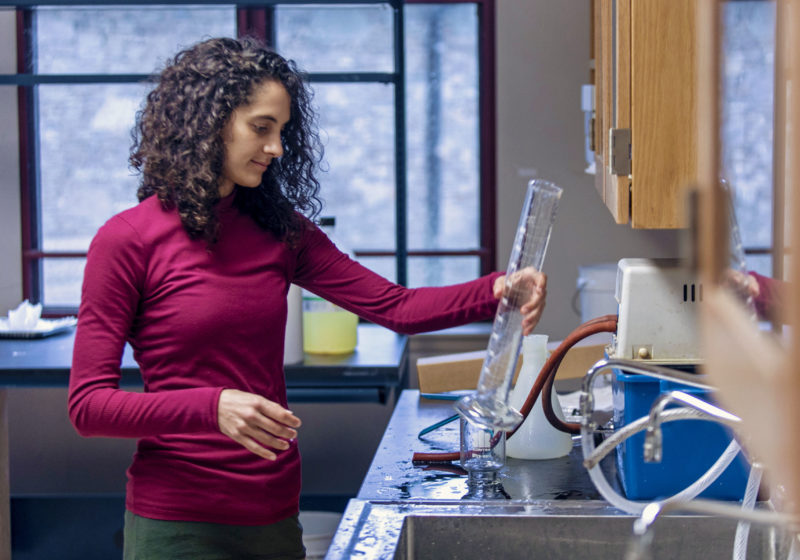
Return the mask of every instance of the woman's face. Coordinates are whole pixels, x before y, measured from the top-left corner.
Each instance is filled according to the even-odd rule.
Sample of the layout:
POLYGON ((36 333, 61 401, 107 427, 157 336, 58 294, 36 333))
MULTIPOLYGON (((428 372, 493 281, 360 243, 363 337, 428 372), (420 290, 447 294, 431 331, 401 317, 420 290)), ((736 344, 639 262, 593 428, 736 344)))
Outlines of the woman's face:
POLYGON ((290 97, 283 85, 277 81, 267 80, 255 86, 250 103, 236 108, 222 131, 222 137, 225 147, 225 156, 219 188, 221 197, 231 194, 236 184, 246 187, 256 187, 261 183, 262 175, 273 160, 283 154, 281 131, 290 118, 290 97))

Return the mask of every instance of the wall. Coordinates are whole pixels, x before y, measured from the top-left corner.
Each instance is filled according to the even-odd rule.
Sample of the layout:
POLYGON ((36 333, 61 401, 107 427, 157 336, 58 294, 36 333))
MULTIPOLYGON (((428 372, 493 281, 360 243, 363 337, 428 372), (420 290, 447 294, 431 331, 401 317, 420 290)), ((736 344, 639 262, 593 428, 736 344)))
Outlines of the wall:
MULTIPOLYGON (((549 277, 547 310, 538 330, 556 339, 565 337, 580 321, 571 306, 579 265, 613 261, 630 256, 675 256, 678 244, 676 232, 633 231, 627 226, 616 226, 593 188, 592 178, 583 172, 583 124, 580 109, 580 87, 588 77, 589 29, 589 0, 497 0, 498 240, 499 269, 505 268, 527 183, 532 176, 547 178, 565 189, 544 268, 549 277)), ((10 399, 12 492, 58 492, 68 480, 69 491, 122 492, 125 468, 133 448, 130 441, 78 438, 65 420, 65 390, 12 390, 10 399), (47 476, 57 464, 64 477, 47 476)), ((356 492, 391 411, 378 405, 298 405, 295 409, 308 427, 325 425, 325 430, 308 430, 304 444, 304 492, 338 494, 356 492), (347 455, 337 451, 344 445, 347 455)), ((16 120, 15 88, 0 88, 0 181, 0 313, 21 299, 19 208, 15 136, 16 120)), ((485 337, 471 335, 455 341, 428 335, 411 340, 414 356, 485 348, 485 337)), ((3 72, 13 72, 14 12, 0 9, 0 64, 3 72)))
POLYGON ((579 316, 572 310, 579 265, 617 261, 624 257, 677 256, 678 236, 675 231, 642 231, 615 224, 593 186, 593 177, 584 173, 582 114, 580 108, 580 88, 589 79, 590 0, 497 0, 497 122, 498 212, 497 229, 498 267, 503 269, 507 264, 528 180, 534 177, 550 180, 564 189, 543 269, 549 277, 547 306, 537 331, 550 336, 552 341, 562 339, 580 323, 579 316))

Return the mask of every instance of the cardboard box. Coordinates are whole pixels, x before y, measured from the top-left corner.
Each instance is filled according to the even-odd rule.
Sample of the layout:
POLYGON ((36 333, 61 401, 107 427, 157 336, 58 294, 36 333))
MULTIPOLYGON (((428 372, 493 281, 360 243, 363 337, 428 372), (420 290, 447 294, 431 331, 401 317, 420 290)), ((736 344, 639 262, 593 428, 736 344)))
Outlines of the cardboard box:
MULTIPOLYGON (((486 355, 486 350, 421 358, 417 359, 417 370, 420 393, 435 393, 459 390, 469 390, 477 387, 481 369, 486 355)), ((583 377, 591 366, 604 357, 604 344, 578 343, 569 350, 562 361, 556 379, 583 377)), ((548 342, 548 350, 552 352, 562 341, 548 342)), ((514 381, 520 369, 522 360, 518 360, 514 381)))
POLYGON ((486 350, 420 358, 417 361, 417 367, 419 388, 421 393, 434 393, 477 388, 481 368, 485 358, 486 350))

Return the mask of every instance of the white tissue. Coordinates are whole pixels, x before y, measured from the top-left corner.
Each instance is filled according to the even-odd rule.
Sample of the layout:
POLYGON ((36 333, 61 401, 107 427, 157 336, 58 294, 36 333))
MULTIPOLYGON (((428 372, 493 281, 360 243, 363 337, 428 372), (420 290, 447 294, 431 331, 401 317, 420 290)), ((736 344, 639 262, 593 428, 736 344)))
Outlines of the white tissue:
POLYGON ((42 307, 41 303, 33 305, 27 299, 14 309, 8 311, 8 320, 10 329, 15 330, 28 330, 36 328, 41 316, 42 307))

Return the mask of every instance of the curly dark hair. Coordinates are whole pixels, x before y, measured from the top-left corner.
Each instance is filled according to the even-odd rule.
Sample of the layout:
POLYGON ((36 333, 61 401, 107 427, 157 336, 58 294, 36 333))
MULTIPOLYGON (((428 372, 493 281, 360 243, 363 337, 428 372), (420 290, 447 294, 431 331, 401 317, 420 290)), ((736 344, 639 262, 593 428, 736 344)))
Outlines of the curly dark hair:
POLYGON ((297 236, 305 223, 294 210, 313 218, 320 212, 319 183, 315 175, 316 167, 323 157, 311 100, 312 96, 294 62, 285 59, 254 39, 213 38, 199 43, 178 53, 159 74, 157 86, 147 95, 145 106, 137 114, 129 163, 143 177, 137 194, 140 201, 156 193, 164 208, 177 208, 182 224, 192 238, 202 238, 212 245, 217 241, 220 226, 214 208, 220 198, 219 186, 225 154, 221 132, 236 108, 248 104, 255 87, 267 80, 277 81, 284 86, 291 100, 291 116, 282 133, 283 155, 270 164, 257 188, 237 189, 234 204, 243 212, 250 215, 262 228, 291 243, 297 236))

